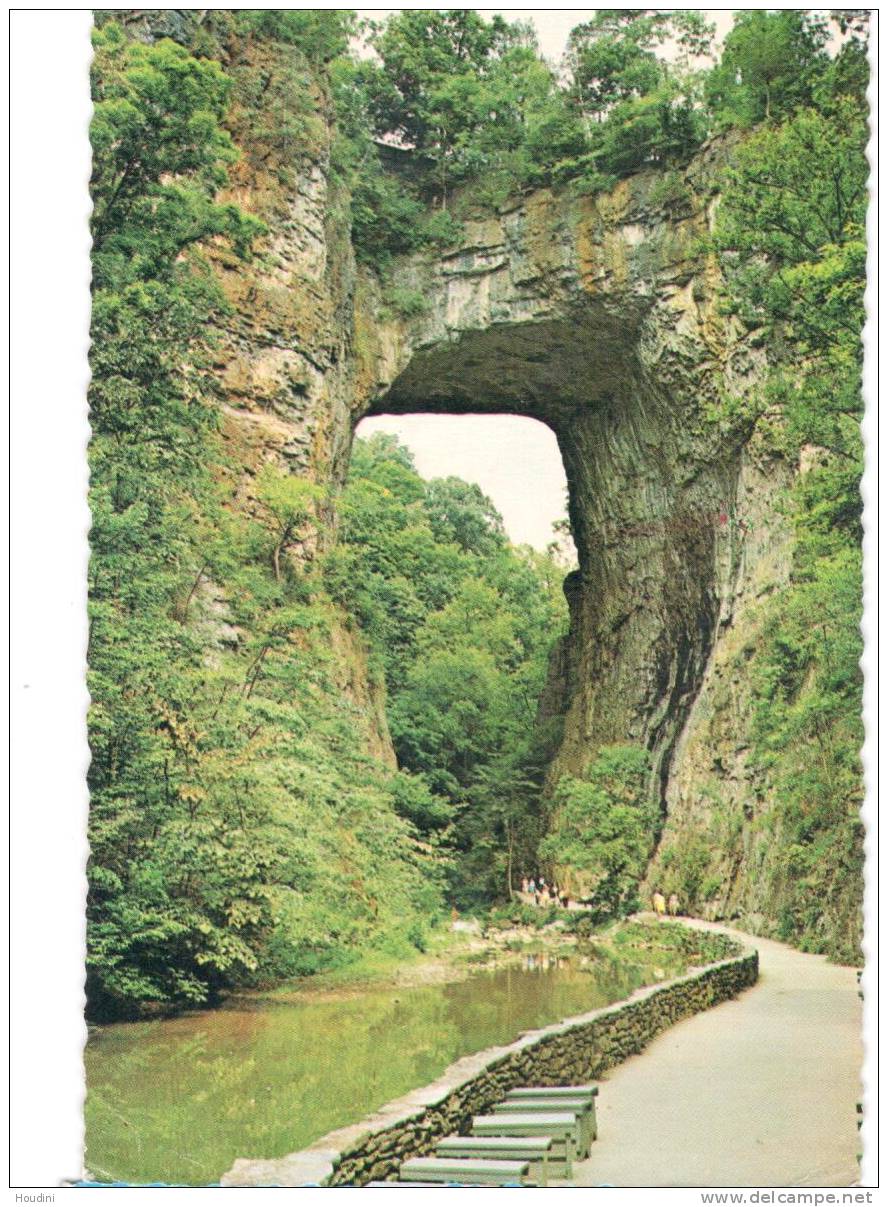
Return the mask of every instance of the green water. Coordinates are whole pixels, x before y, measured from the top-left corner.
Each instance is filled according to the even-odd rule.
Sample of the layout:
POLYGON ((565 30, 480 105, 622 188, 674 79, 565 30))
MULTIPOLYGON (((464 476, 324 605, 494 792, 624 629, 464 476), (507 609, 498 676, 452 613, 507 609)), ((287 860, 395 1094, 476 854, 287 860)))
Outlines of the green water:
POLYGON ((659 951, 656 965, 525 957, 524 965, 477 973, 461 982, 415 988, 295 995, 290 1000, 241 998, 218 1010, 167 1020, 92 1028, 85 1055, 88 1093, 86 1108, 87 1167, 98 1180, 157 1181, 203 1184, 217 1181, 237 1157, 277 1157, 306 1146, 330 1130, 352 1123, 394 1098, 435 1079, 453 1060, 492 1045, 510 1042, 522 1032, 615 1001, 639 986, 678 972, 677 958, 659 951))

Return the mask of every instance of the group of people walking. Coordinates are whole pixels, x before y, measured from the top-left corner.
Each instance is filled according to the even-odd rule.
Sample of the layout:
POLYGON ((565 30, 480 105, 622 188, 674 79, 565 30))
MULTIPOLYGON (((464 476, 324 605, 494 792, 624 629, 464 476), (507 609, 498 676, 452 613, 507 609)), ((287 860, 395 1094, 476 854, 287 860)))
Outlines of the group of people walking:
MULTIPOLYGON (((537 906, 555 906, 567 909, 570 904, 568 893, 554 883, 549 884, 543 876, 535 877, 524 876, 521 881, 520 896, 525 903, 537 906)), ((666 916, 677 917, 681 912, 680 899, 674 891, 667 897, 658 889, 651 894, 651 907, 658 918, 666 916)))
POLYGON ((653 909, 658 918, 667 914, 674 917, 679 915, 680 911, 680 903, 677 894, 673 892, 667 900, 663 893, 658 890, 652 894, 651 900, 653 909))
POLYGON ((543 876, 529 878, 524 876, 521 883, 521 892, 524 898, 539 906, 557 906, 567 909, 569 904, 569 898, 567 892, 559 889, 557 884, 548 884, 543 876))

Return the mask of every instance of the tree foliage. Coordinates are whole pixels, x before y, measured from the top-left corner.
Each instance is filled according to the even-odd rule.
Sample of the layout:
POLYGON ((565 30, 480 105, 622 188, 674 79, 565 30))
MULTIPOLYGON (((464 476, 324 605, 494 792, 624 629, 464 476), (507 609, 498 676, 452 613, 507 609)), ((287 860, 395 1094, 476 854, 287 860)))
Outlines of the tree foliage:
POLYGON ((340 545, 329 557, 327 573, 335 593, 358 619, 380 663, 388 690, 388 714, 399 764, 432 795, 422 800, 421 811, 430 818, 427 833, 448 823, 447 839, 455 854, 450 870, 454 896, 462 903, 479 903, 509 893, 516 869, 531 866, 545 819, 540 800, 548 735, 536 726, 536 707, 546 673, 549 648, 566 621, 558 574, 546 556, 512 548, 507 542, 499 515, 477 486, 452 478, 424 482, 414 469, 409 452, 390 437, 380 434, 356 442, 349 483, 342 499, 340 545))
POLYGON ((553 823, 539 850, 558 870, 559 882, 568 884, 576 894, 592 898, 596 912, 605 918, 623 914, 635 907, 638 887, 654 845, 658 815, 649 795, 649 757, 644 749, 629 745, 603 746, 581 779, 565 773, 559 780, 553 801, 553 823))
POLYGON ((829 62, 825 47, 828 36, 827 24, 820 13, 802 10, 771 11, 762 9, 738 13, 725 39, 720 63, 709 75, 706 88, 708 98, 722 123, 747 126, 789 115, 798 108, 810 104, 815 86, 829 62))
MULTIPOLYGON (((857 959, 862 881, 861 772, 861 503, 859 484, 863 465, 861 372, 866 260, 865 226, 867 195, 865 67, 859 23, 832 63, 824 56, 819 25, 802 40, 810 69, 793 82, 775 74, 768 103, 759 95, 760 117, 772 118, 740 147, 722 201, 716 233, 726 269, 732 305, 747 325, 762 328, 776 352, 754 418, 773 449, 801 468, 788 503, 797 531, 791 586, 767 607, 762 640, 750 664, 756 707, 752 757, 767 778, 772 802, 767 821, 786 856, 774 872, 773 896, 787 902, 781 924, 783 936, 844 959, 857 959)), ((799 14, 787 14, 782 30, 798 31, 799 14)))
POLYGON ((217 63, 196 59, 171 41, 149 45, 128 41, 112 21, 95 33, 94 208, 91 416, 91 531, 89 664, 91 769, 87 998, 91 1017, 119 1017, 209 1003, 227 988, 342 963, 373 943, 407 944, 404 920, 417 936, 441 906, 441 862, 418 838, 411 816, 434 815, 435 807, 407 777, 389 774, 366 756, 368 718, 341 690, 331 652, 332 633, 343 625, 308 557, 295 557, 319 494, 312 484, 269 467, 259 474, 248 506, 232 506, 232 466, 219 435, 208 333, 226 310, 204 254, 209 239, 245 256, 260 223, 214 198, 236 153, 221 124, 231 87, 217 63))

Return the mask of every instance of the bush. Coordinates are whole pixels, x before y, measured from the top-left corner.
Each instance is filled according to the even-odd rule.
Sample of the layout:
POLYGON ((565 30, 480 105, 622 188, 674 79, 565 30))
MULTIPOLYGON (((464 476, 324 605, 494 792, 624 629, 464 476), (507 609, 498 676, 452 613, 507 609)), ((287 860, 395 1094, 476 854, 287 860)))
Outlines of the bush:
POLYGON ((407 287, 391 285, 386 288, 383 293, 383 303, 384 309, 391 312, 404 319, 420 316, 428 310, 429 303, 425 294, 419 290, 411 289, 407 287))
POLYGON ((559 868, 558 880, 585 885, 582 895, 593 892, 599 918, 630 913, 637 903, 636 890, 652 848, 657 824, 657 813, 649 798, 647 785, 649 765, 648 753, 637 746, 603 747, 581 780, 569 774, 561 777, 554 798, 555 821, 552 830, 540 845, 540 855, 559 868))
POLYGON ((540 929, 556 921, 564 919, 565 912, 556 906, 537 907, 519 902, 514 902, 492 909, 487 916, 486 928, 495 930, 508 929, 514 926, 524 926, 540 929))

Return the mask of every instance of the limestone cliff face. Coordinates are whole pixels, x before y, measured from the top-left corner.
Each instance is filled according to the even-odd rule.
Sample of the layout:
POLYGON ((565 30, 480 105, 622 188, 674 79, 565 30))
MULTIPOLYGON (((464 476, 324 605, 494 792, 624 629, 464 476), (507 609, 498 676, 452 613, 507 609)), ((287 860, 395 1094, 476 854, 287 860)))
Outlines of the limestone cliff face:
POLYGON ((413 258, 399 265, 397 283, 427 299, 426 313, 406 324, 372 322, 373 296, 368 287, 356 321, 375 336, 363 355, 367 393, 354 399, 354 414, 388 411, 511 411, 535 417, 554 428, 563 455, 570 489, 570 511, 581 570, 568 586, 572 625, 560 677, 565 686, 563 743, 553 770, 581 770, 603 742, 633 741, 645 744, 654 754, 655 778, 652 789, 666 806, 674 749, 698 692, 744 562, 759 555, 744 548, 743 514, 748 505, 748 456, 740 446, 731 447, 706 414, 721 383, 740 391, 756 376, 757 358, 718 311, 719 274, 705 248, 723 148, 709 148, 683 173, 637 175, 603 196, 575 199, 539 190, 494 217, 468 224, 462 245, 435 259, 413 258))
MULTIPOLYGON (((747 448, 729 445, 707 413, 721 385, 739 391, 754 383, 762 359, 719 312, 719 272, 706 247, 724 147, 712 147, 681 174, 636 176, 603 196, 577 199, 539 190, 500 214, 467 224, 461 243, 443 254, 406 257, 395 268, 394 285, 426 299, 423 314, 406 321, 392 315, 372 274, 356 267, 344 231, 333 222, 324 151, 301 165, 288 194, 242 166, 232 196, 269 222, 268 253, 252 268, 221 266, 234 311, 218 369, 229 438, 334 486, 344 479, 354 427, 366 413, 425 411, 521 413, 549 423, 558 439, 570 483, 570 512, 581 568, 566 586, 572 625, 546 705, 564 716, 563 739, 551 772, 582 771, 601 744, 630 740, 653 751, 653 791, 666 815, 665 844, 686 828, 708 833, 712 778, 722 776, 729 788, 721 810, 745 822, 754 790, 743 761, 744 684, 722 666, 753 623, 757 598, 785 581, 790 541, 775 505, 788 471, 747 448), (727 709, 713 703, 727 674, 733 695, 727 709)), ((729 887, 712 907, 768 929, 767 906, 749 894, 756 854, 727 844, 710 871, 729 887)), ((369 746, 391 760, 379 694, 361 685, 357 658, 348 691, 367 706, 369 746)))
MULTIPOLYGON (((760 889, 770 850, 755 822, 762 805, 760 789, 745 760, 750 691, 743 674, 744 649, 755 640, 759 603, 786 584, 792 544, 778 501, 794 470, 721 431, 708 412, 721 388, 742 394, 761 376, 763 356, 719 309, 719 268, 706 247, 728 145, 706 146, 685 171, 638 175, 593 198, 534 191, 484 219, 467 223, 460 243, 443 253, 407 256, 394 267, 393 285, 425 300, 422 313, 406 321, 393 315, 372 272, 357 267, 329 172, 330 105, 322 86, 310 83, 315 134, 285 163, 257 156, 252 148, 257 109, 234 109, 231 129, 243 152, 229 194, 270 228, 256 258, 248 266, 217 253, 217 269, 232 307, 215 354, 227 439, 245 471, 238 490, 247 507, 256 468, 269 459, 335 488, 344 479, 355 425, 366 414, 389 412, 513 412, 538 418, 554 430, 564 457, 580 570, 566 583, 572 625, 546 697, 546 709, 564 716, 563 740, 551 773, 582 770, 603 743, 644 743, 654 756, 651 790, 664 811, 664 837, 650 874, 652 883, 665 872, 664 854, 696 834, 714 845, 707 870, 712 915, 739 917, 752 929, 774 930, 774 904, 760 889)), ((353 634, 341 641, 342 685, 368 716, 368 746, 380 757, 392 760, 379 691, 369 687, 353 634)), ((234 75, 259 67, 271 80, 286 67, 268 47, 238 46, 231 52, 234 75)))

